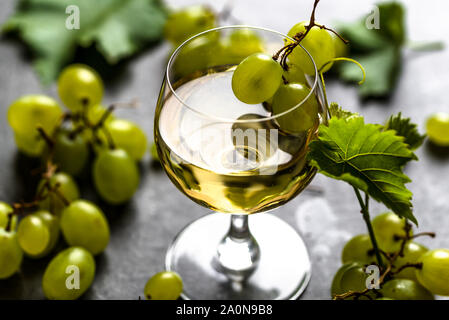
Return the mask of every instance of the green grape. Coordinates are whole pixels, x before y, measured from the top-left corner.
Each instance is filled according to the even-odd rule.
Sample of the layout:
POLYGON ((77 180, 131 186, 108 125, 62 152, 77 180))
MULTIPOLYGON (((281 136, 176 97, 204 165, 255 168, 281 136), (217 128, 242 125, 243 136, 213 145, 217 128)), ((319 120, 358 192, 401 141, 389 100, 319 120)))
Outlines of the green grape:
POLYGON ((212 58, 215 54, 218 42, 214 39, 204 36, 202 36, 194 39, 181 48, 173 63, 174 72, 177 78, 183 78, 199 71, 203 71, 210 67, 213 60, 212 58))
MULTIPOLYGON (((404 256, 398 256, 394 264, 395 268, 399 268, 408 263, 416 263, 421 256, 428 251, 428 248, 422 245, 415 242, 409 241, 411 242, 407 242, 404 248, 404 253, 403 251, 404 256)), ((412 280, 417 280, 415 270, 417 269, 409 267, 404 269, 400 272, 394 275, 398 278, 404 278, 412 280)))
POLYGON ((363 264, 369 264, 375 261, 376 259, 371 241, 369 235, 364 234, 357 235, 348 241, 344 247, 342 253, 342 263, 355 262, 359 262, 363 264))
POLYGON ((333 279, 331 287, 331 297, 333 297, 336 295, 341 294, 346 292, 342 290, 342 289, 340 285, 343 274, 348 270, 355 267, 359 267, 360 265, 359 263, 355 262, 349 262, 340 267, 333 279))
MULTIPOLYGON (((0 229, 4 229, 7 227, 8 223, 9 216, 13 211, 12 207, 6 203, 0 201, 0 229)), ((17 215, 13 215, 11 218, 10 230, 16 230, 17 222, 17 215)))
POLYGON ((163 271, 165 272, 160 272, 151 277, 146 284, 144 290, 145 297, 149 300, 177 300, 180 296, 182 292, 183 285, 181 277, 177 273, 170 271, 163 271))
POLYGON ((282 76, 283 70, 279 63, 273 60, 272 57, 266 54, 256 53, 244 59, 238 66, 234 72, 232 79, 232 88, 235 95, 242 102, 249 104, 256 104, 261 103, 272 97, 278 89, 282 81, 282 76))
POLYGON ((54 138, 53 160, 55 164, 57 164, 59 169, 73 176, 77 175, 82 172, 87 162, 89 155, 89 148, 84 138, 80 133, 72 137, 69 130, 59 130, 56 134, 54 138))
POLYGON ((243 61, 243 59, 255 53, 259 53, 264 51, 264 47, 262 39, 255 32, 250 29, 240 28, 233 31, 229 36, 228 42, 229 48, 229 54, 235 57, 241 57, 243 61))
MULTIPOLYGON (((106 127, 111 136, 112 140, 117 148, 125 150, 133 159, 137 161, 141 160, 145 153, 147 149, 147 139, 145 134, 141 128, 134 123, 130 121, 121 119, 114 119, 107 124, 106 127)), ((100 135, 102 141, 104 142, 102 146, 107 146, 107 140, 104 134, 100 135)))
MULTIPOLYGON (((331 35, 327 30, 314 26, 311 29, 304 39, 301 41, 301 45, 309 52, 315 62, 318 72, 324 64, 335 58, 335 53, 334 42, 331 35)), ((311 75, 315 75, 315 70, 308 55, 302 48, 298 46, 292 52, 289 56, 288 56, 291 62, 296 64, 303 69, 306 74, 311 75)), ((308 25, 308 21, 303 21, 293 26, 288 33, 288 36, 293 38, 297 33, 305 33, 306 29, 305 26, 308 25)), ((320 71, 325 72, 330 69, 332 65, 331 62, 320 71)), ((292 42, 288 40, 287 43, 292 42)))
POLYGON ((18 228, 17 235, 20 246, 27 255, 33 258, 39 258, 48 254, 55 246, 59 238, 59 219, 51 214, 47 211, 38 211, 38 212, 28 215, 20 221, 18 228))
POLYGON ((26 138, 29 141, 33 141, 37 134, 37 127, 41 126, 48 134, 52 134, 62 115, 62 111, 59 105, 54 99, 43 95, 26 95, 13 102, 10 106, 8 112, 8 121, 13 130, 23 142, 26 138))
POLYGON ((209 56, 208 65, 210 67, 214 67, 227 65, 231 66, 233 65, 237 65, 249 55, 236 55, 231 52, 231 46, 229 38, 225 38, 223 39, 219 39, 214 42, 212 47, 212 51, 209 56))
MULTIPOLYGON (((78 199, 80 195, 78 187, 76 183, 71 176, 65 173, 61 172, 53 175, 50 179, 50 186, 53 187, 57 184, 59 184, 58 191, 69 203, 73 201, 78 199)), ((39 205, 41 209, 47 210, 51 212, 57 216, 59 216, 65 207, 65 204, 61 197, 56 194, 53 191, 48 197, 41 201, 39 205)), ((37 190, 38 195, 43 187, 44 188, 46 180, 42 179, 39 184, 37 190)), ((46 191, 44 191, 43 195, 46 196, 46 191)))
POLYGON ((73 64, 65 68, 61 73, 58 79, 58 92, 61 99, 66 106, 71 110, 75 112, 79 112, 86 108, 87 109, 100 103, 103 96, 103 82, 97 72, 88 66, 80 64, 73 64))
POLYGON ((364 267, 360 264, 355 264, 349 268, 341 275, 340 284, 340 288, 342 292, 355 291, 363 291, 366 287, 366 280, 369 274, 365 273, 364 267))
MULTIPOLYGON (((386 212, 375 217, 372 221, 372 225, 376 239, 380 248, 385 251, 391 253, 400 250, 402 239, 395 239, 396 236, 402 237, 406 236, 405 228, 406 220, 402 218, 391 212, 386 212)), ((412 233, 410 230, 410 234, 412 233)))
POLYGON ((51 300, 74 300, 80 297, 91 285, 95 276, 95 260, 90 252, 80 247, 71 247, 61 252, 51 260, 45 271, 42 282, 43 291, 46 297, 51 300), (77 280, 79 275, 79 283, 77 280))
POLYGON ((417 263, 422 263, 422 269, 418 269, 415 271, 418 281, 425 287, 434 294, 446 296, 449 296, 449 249, 437 249, 426 252, 417 261, 417 263))
POLYGON ((45 141, 41 138, 40 134, 36 132, 36 133, 32 135, 24 135, 14 132, 14 139, 16 144, 19 151, 26 155, 30 157, 38 157, 42 155, 44 151, 46 146, 45 141))
POLYGON ((157 147, 155 143, 153 142, 150 147, 150 152, 153 160, 159 162, 160 160, 157 150, 157 147))
POLYGON ((339 37, 333 34, 332 35, 332 39, 334 44, 335 52, 335 57, 343 57, 347 56, 349 50, 349 46, 342 41, 339 37))
POLYGON ((445 147, 449 147, 449 113, 440 112, 433 115, 427 120, 426 127, 427 133, 429 140, 437 145, 445 147))
POLYGON ((115 149, 113 150, 105 150, 99 153, 93 165, 93 177, 96 188, 102 198, 109 203, 114 204, 121 204, 131 199, 138 187, 139 183, 139 174, 137 166, 134 160, 129 156, 127 152, 121 149, 115 149))
POLYGON ((20 267, 23 257, 23 253, 18 242, 17 237, 17 233, 14 231, 7 231, 1 228, 0 229, 0 279, 4 279, 8 278, 18 271, 20 267))
POLYGON ((78 200, 71 203, 63 212, 61 216, 61 229, 67 243, 72 246, 79 246, 85 248, 94 255, 96 255, 104 251, 108 244, 109 243, 110 235, 109 225, 105 216, 101 209, 92 203, 84 200, 78 200))
POLYGON ((296 64, 288 63, 288 70, 283 72, 283 76, 285 80, 286 79, 288 83, 296 83, 307 84, 307 81, 303 70, 298 66, 296 64))
POLYGON ((168 17, 164 27, 164 35, 167 40, 177 46, 192 36, 204 31, 215 27, 215 16, 212 10, 205 6, 199 5, 190 6, 181 10, 172 12, 168 17))
MULTIPOLYGON (((286 114, 275 119, 282 130, 291 133, 304 133, 311 129, 318 124, 318 103, 313 93, 308 99, 295 109, 292 110, 286 114)), ((281 85, 273 98, 272 109, 274 115, 278 115, 291 109, 301 103, 307 96, 310 92, 310 89, 303 84, 295 83, 291 83, 286 85, 281 85)))
POLYGON ((385 296, 395 300, 434 300, 434 297, 431 292, 430 292, 416 281, 408 279, 393 279, 383 284, 381 290, 380 288, 380 293, 385 296))
POLYGON ((262 39, 252 30, 245 28, 243 29, 236 29, 227 37, 219 40, 215 42, 215 46, 211 55, 209 66, 214 67, 224 65, 234 65, 239 64, 247 57, 255 53, 260 53, 264 51, 264 47, 262 39))

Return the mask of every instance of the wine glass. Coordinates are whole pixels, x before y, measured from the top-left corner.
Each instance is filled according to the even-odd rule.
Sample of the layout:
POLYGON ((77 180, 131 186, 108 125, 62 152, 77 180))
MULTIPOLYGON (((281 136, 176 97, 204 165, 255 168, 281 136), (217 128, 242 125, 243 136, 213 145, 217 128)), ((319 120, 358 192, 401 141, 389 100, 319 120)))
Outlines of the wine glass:
POLYGON ((226 40, 239 31, 249 32, 262 41, 260 50, 272 55, 284 46, 284 41, 291 38, 273 30, 247 26, 228 26, 209 30, 192 37, 177 48, 169 60, 156 108, 155 121, 155 141, 162 166, 175 186, 188 197, 197 203, 215 211, 191 223, 180 232, 171 245, 166 256, 166 269, 177 272, 182 277, 184 285, 182 297, 186 299, 296 299, 306 288, 311 276, 311 265, 305 245, 297 232, 280 218, 268 213, 252 215, 270 210, 282 205, 300 193, 309 183, 317 171, 307 163, 308 143, 317 136, 319 124, 327 121, 327 108, 316 68, 312 58, 302 46, 295 49, 305 51, 315 69, 315 75, 304 77, 310 92, 304 100, 284 112, 273 114, 269 101, 261 104, 246 104, 236 99, 231 86, 233 73, 240 61, 247 56, 246 48, 228 48, 226 40), (293 118, 302 130, 291 132, 278 125, 291 122, 293 118), (314 114, 304 106, 315 105, 314 114))

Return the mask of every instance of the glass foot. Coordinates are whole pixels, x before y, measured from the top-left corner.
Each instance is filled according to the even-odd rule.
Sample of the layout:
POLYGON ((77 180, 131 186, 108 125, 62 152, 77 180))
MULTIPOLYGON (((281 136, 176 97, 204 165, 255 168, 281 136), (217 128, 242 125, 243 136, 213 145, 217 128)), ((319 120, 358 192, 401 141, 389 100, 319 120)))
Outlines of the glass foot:
POLYGON ((268 213, 261 213, 249 216, 249 227, 260 248, 260 259, 257 267, 253 274, 243 282, 232 281, 217 270, 221 270, 217 265, 217 247, 229 230, 231 215, 219 213, 211 213, 195 221, 182 230, 175 239, 168 251, 166 258, 166 269, 177 272, 183 279, 184 287, 182 298, 196 300, 238 300, 242 299, 253 300, 272 300, 297 299, 302 293, 308 284, 311 274, 311 265, 307 250, 302 239, 292 227, 282 220, 268 213))

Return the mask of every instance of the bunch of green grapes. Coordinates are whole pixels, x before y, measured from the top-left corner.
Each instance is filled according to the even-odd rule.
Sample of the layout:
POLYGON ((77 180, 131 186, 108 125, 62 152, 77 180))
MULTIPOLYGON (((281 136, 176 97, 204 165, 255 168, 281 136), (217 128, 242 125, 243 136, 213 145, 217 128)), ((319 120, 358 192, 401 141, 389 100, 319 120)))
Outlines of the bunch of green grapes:
POLYGON ((332 65, 332 61, 336 55, 335 51, 336 41, 329 31, 316 25, 307 30, 308 22, 301 22, 292 27, 288 33, 289 37, 294 38, 296 42, 286 39, 284 47, 273 56, 259 52, 250 54, 240 62, 234 72, 232 80, 232 88, 235 95, 240 101, 249 104, 263 104, 266 110, 270 111, 275 116, 275 121, 281 130, 290 134, 302 134, 314 128, 318 123, 318 103, 315 96, 311 93, 311 89, 307 80, 307 76, 315 76, 315 68, 309 56, 298 44, 302 45, 312 57, 320 73, 326 72, 332 65))
POLYGON ((59 172, 44 177, 39 183, 34 203, 25 204, 17 204, 16 208, 22 206, 22 209, 38 207, 35 211, 25 212, 17 212, 6 203, 0 202, 0 279, 11 277, 19 271, 24 253, 28 258, 37 259, 47 256, 53 252, 60 237, 61 232, 70 247, 53 258, 47 267, 42 281, 43 291, 48 299, 75 299, 82 295, 89 287, 93 280, 95 272, 95 262, 93 256, 102 253, 108 245, 110 236, 109 225, 103 212, 96 206, 90 202, 79 199, 79 191, 75 181, 67 173, 59 172), (73 281, 78 281, 79 289, 74 290, 66 285, 72 270, 74 275, 73 281), (18 222, 18 214, 24 214, 18 222))
POLYGON ((44 293, 48 299, 77 299, 91 286, 95 275, 95 261, 93 256, 100 254, 106 249, 110 239, 110 228, 106 217, 102 210, 93 203, 82 199, 76 179, 85 169, 93 154, 95 158, 92 164, 92 180, 101 198, 112 204, 121 204, 131 199, 139 185, 139 173, 137 164, 144 156, 147 150, 147 139, 142 129, 136 124, 130 121, 117 118, 112 114, 113 108, 106 108, 101 105, 104 88, 102 80, 95 70, 87 66, 75 64, 64 69, 58 78, 58 89, 59 97, 68 110, 64 112, 55 100, 44 95, 24 96, 13 102, 8 110, 8 121, 13 130, 19 151, 29 156, 41 158, 47 169, 37 187, 34 200, 28 203, 20 203, 13 206, 0 202, 0 279, 8 278, 18 272, 24 255, 33 259, 45 257, 55 252, 59 239, 63 238, 70 247, 56 255, 50 262, 43 277, 42 284, 44 293), (71 290, 70 285, 77 286, 78 290, 71 290), (71 284, 70 275, 72 271, 74 278, 71 284), (79 277, 78 284, 75 277, 79 277))
MULTIPOLYGON (((132 121, 116 118, 111 114, 111 110, 106 109, 101 105, 104 89, 102 80, 95 70, 85 65, 75 64, 65 68, 60 75, 58 81, 58 92, 61 100, 70 111, 63 114, 62 110, 54 99, 42 95, 32 96, 25 96, 13 102, 8 111, 8 120, 15 133, 18 149, 28 155, 41 157, 46 161, 50 158, 60 171, 72 176, 78 176, 83 172, 90 159, 91 150, 95 150, 96 158, 93 164, 93 181, 98 192, 103 199, 112 204, 119 204, 130 200, 139 185, 139 175, 137 164, 143 157, 148 149, 146 136, 142 129, 132 121), (48 138, 43 137, 38 128, 46 134, 48 138)), ((60 214, 62 205, 58 201, 53 199, 55 203, 55 213, 60 214)), ((47 210, 49 201, 47 198, 47 210)))
MULTIPOLYGON (((407 221, 390 212, 376 216, 371 223, 380 250, 391 257, 396 254, 397 258, 391 263, 391 271, 379 290, 375 291, 368 291, 366 295, 361 296, 358 298, 367 299, 420 300, 429 300, 434 299, 434 295, 449 295, 449 249, 439 249, 431 250, 416 242, 408 239, 413 233, 406 227, 407 221)), ((351 291, 360 292, 366 289, 366 281, 369 275, 366 271, 366 265, 375 265, 377 261, 371 240, 368 234, 360 234, 349 240, 344 247, 341 256, 343 265, 334 276, 331 289, 331 296, 341 295, 351 291)), ((355 295, 347 298, 354 299, 355 295)), ((384 256, 384 260, 389 260, 384 256)))

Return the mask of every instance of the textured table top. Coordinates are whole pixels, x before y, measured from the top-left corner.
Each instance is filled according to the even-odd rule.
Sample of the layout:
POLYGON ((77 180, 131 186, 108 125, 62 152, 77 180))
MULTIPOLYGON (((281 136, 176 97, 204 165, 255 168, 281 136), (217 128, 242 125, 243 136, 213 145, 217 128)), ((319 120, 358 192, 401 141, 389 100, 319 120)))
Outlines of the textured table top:
MULTIPOLYGON (((111 225, 111 241, 105 253, 97 258, 97 272, 95 282, 83 298, 90 299, 137 299, 142 293, 145 282, 153 274, 163 269, 165 252, 172 239, 185 225, 208 212, 185 197, 172 184, 163 171, 152 165, 148 154, 141 164, 142 176, 140 189, 128 205, 116 208, 104 207, 111 225)), ((318 175, 311 184, 322 193, 305 192, 277 210, 276 214, 296 228, 304 238, 309 250, 313 264, 313 277, 302 299, 328 299, 331 280, 340 265, 340 254, 343 244, 353 235, 366 232, 354 194, 348 185, 318 175)), ((368 121, 382 123, 391 114, 401 111, 419 124, 422 132, 426 117, 432 112, 449 111, 448 92, 449 48, 438 52, 424 53, 404 52, 404 64, 397 90, 389 100, 362 102, 357 96, 355 87, 332 81, 328 81, 328 95, 331 101, 337 101, 345 107, 363 114, 368 121)), ((28 60, 24 47, 15 41, 0 38, 0 200, 9 202, 31 198, 35 187, 35 178, 29 176, 29 170, 38 165, 17 154, 12 132, 7 123, 6 116, 8 105, 22 94, 46 93, 56 97, 56 87, 42 88, 28 60)), ((414 180, 408 185, 414 194, 414 212, 420 222, 420 230, 434 231, 438 234, 435 240, 421 239, 431 247, 449 247, 449 152, 436 152, 426 143, 417 153, 421 160, 406 167, 407 174, 414 180)), ((147 50, 131 61, 121 64, 106 82, 105 104, 137 98, 142 102, 138 110, 119 110, 117 115, 137 122, 152 140, 154 110, 169 47, 162 44, 147 50)), ((234 15, 246 24, 262 26, 285 32, 295 23, 308 18, 312 0, 288 0, 266 1, 246 0, 234 2, 234 15)), ((449 4, 446 0, 407 0, 408 35, 411 40, 443 40, 448 46, 449 38, 447 16, 449 4)), ((19 274, 0 283, 0 299, 42 299, 41 278, 49 259, 33 260, 26 259, 19 274)), ((318 19, 328 25, 337 20, 352 20, 371 9, 372 0, 348 0, 330 1, 323 0, 318 10, 318 19)), ((0 2, 0 24, 14 11, 14 0, 0 2)), ((80 181, 83 197, 100 202, 85 181, 80 181)), ((377 214, 384 210, 383 205, 372 203, 372 213, 377 214)), ((193 2, 171 0, 169 5, 180 6, 193 2)), ((223 7, 224 1, 209 1, 216 8, 223 7)))

